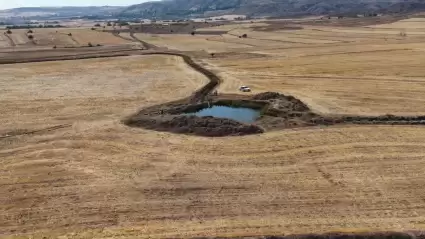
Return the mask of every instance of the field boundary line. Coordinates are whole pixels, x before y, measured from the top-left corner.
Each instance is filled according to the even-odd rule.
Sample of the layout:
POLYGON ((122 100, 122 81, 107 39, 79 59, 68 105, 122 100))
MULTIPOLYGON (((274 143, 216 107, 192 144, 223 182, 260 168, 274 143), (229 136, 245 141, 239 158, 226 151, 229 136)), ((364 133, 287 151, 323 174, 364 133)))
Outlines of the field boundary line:
POLYGON ((67 128, 72 126, 72 124, 60 124, 62 125, 58 125, 41 129, 31 131, 15 134, 10 135, 6 134, 7 135, 0 136, 0 139, 2 139, 14 137, 26 135, 34 134, 42 132, 47 132, 56 130, 61 129, 67 128))

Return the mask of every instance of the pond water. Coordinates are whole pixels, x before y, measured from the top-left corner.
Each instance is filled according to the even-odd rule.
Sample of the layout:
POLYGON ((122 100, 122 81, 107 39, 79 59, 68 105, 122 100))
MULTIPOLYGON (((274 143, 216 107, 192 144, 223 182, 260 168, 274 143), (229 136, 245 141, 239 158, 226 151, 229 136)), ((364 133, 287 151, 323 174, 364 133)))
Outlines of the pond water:
POLYGON ((215 105, 209 108, 205 108, 199 111, 194 113, 190 113, 190 115, 195 115, 200 117, 207 116, 211 116, 219 118, 223 118, 232 119, 240 122, 247 123, 253 123, 260 115, 260 111, 249 108, 234 108, 226 106, 217 106, 215 105))

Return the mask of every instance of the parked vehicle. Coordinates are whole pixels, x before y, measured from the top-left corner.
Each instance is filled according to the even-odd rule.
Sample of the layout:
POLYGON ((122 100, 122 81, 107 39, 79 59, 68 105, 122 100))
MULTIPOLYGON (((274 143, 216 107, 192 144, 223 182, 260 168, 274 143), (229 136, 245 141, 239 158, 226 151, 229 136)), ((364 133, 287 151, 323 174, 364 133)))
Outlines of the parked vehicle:
POLYGON ((245 86, 241 86, 239 89, 240 91, 245 92, 251 92, 251 89, 249 87, 245 86))

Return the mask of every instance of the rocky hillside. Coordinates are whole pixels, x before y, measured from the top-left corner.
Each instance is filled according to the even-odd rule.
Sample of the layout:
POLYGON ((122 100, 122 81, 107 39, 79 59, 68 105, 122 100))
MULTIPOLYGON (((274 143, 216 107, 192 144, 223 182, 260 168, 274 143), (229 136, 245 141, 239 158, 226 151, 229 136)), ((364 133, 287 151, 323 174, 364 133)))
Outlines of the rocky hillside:
POLYGON ((160 18, 180 18, 204 16, 209 16, 225 14, 242 14, 252 16, 281 16, 331 14, 354 13, 377 12, 403 12, 425 10, 425 0, 166 0, 157 2, 149 2, 131 6, 125 9, 121 14, 122 16, 151 18, 155 17, 160 18))
POLYGON ((116 14, 120 12, 124 9, 123 7, 105 6, 93 6, 91 7, 27 7, 10 9, 4 10, 0 10, 0 17, 23 17, 46 16, 71 17, 77 16, 92 15, 111 15, 116 14))

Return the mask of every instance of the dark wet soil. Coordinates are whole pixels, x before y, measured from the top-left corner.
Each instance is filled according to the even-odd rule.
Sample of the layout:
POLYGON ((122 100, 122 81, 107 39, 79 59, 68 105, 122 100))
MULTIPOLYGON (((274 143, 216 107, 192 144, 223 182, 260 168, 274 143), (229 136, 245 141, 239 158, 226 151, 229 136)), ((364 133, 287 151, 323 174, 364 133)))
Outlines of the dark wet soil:
POLYGON ((140 127, 154 130, 213 137, 228 136, 236 136, 262 133, 266 131, 321 125, 326 126, 341 124, 370 124, 393 125, 425 125, 425 116, 416 116, 410 117, 389 115, 385 115, 376 117, 360 116, 326 116, 315 113, 305 104, 295 97, 272 92, 266 92, 251 96, 224 95, 214 96, 209 96, 207 101, 192 101, 190 98, 151 107, 142 110, 136 114, 126 118, 123 122, 127 125, 133 127, 140 127), (210 105, 217 105, 233 107, 243 107, 253 109, 260 111, 260 117, 252 124, 248 124, 229 119, 210 117, 200 117, 193 115, 188 115, 186 113, 195 112, 207 107, 210 105))

